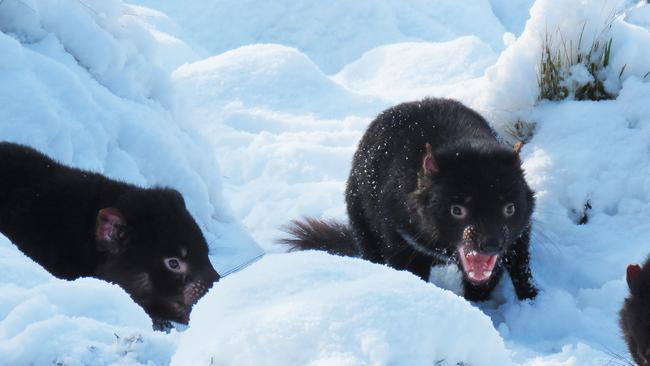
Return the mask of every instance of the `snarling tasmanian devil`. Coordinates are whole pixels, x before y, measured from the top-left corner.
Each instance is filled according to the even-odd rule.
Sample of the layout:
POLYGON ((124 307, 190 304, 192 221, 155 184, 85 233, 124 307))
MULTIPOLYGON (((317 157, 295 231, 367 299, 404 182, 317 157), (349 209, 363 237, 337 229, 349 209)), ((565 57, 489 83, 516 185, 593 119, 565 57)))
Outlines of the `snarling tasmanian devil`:
POLYGON ((80 277, 95 277, 120 285, 157 323, 170 320, 187 324, 191 306, 220 278, 208 260, 208 246, 199 228, 185 207, 183 198, 177 190, 163 188, 145 189, 109 179, 101 175, 64 166, 29 147, 8 143, 0 144, 0 230, 24 253, 57 277, 70 280, 80 277))
POLYGON ((620 313, 620 325, 624 335, 629 351, 637 365, 642 366, 650 366, 650 259, 649 257, 644 266, 634 265, 627 266, 627 281, 630 291, 630 295, 625 301, 620 313))
POLYGON ((296 249, 318 249, 337 254, 356 256, 413 272, 425 280, 429 278, 431 266, 456 263, 463 274, 464 296, 471 300, 485 300, 500 279, 504 267, 509 273, 519 299, 534 298, 538 292, 532 283, 529 265, 529 237, 534 200, 533 194, 525 181, 518 152, 520 145, 513 149, 498 142, 494 132, 480 115, 458 102, 444 99, 426 99, 420 102, 404 103, 384 111, 372 122, 362 138, 354 156, 346 190, 346 197, 349 225, 311 219, 294 222, 287 228, 292 237, 281 240, 296 249))

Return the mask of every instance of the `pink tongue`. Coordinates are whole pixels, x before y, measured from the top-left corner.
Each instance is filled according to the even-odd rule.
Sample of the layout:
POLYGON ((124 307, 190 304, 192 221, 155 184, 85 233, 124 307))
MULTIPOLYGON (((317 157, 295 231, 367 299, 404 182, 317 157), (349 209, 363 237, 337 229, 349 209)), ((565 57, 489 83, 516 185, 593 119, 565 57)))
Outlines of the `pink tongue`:
POLYGON ((472 251, 466 252, 463 250, 461 251, 463 266, 468 277, 474 281, 479 282, 487 280, 491 275, 497 260, 497 255, 485 255, 472 251))

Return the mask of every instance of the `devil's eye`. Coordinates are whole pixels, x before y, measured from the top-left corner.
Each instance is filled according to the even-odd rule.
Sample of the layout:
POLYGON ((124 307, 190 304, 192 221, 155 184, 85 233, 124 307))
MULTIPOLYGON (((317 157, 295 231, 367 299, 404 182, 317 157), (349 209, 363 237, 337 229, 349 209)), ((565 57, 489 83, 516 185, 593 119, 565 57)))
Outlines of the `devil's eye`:
POLYGON ((456 218, 460 219, 465 218, 467 214, 467 210, 465 207, 458 205, 451 205, 450 208, 451 215, 456 218))
POLYGON ((181 273, 185 272, 186 268, 186 265, 181 259, 173 257, 175 258, 166 258, 164 259, 164 263, 168 270, 172 271, 173 272, 181 273))
POLYGON ((515 211, 515 205, 512 203, 508 203, 510 204, 505 205, 503 211, 503 212, 506 217, 510 217, 514 215, 515 211))

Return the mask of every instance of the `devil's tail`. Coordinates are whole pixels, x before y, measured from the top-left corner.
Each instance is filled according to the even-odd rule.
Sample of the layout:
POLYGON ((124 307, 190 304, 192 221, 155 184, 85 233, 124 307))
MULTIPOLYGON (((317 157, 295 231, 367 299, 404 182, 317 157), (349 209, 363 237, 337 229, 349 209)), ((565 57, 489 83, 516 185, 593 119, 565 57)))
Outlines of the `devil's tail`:
POLYGON ((279 243, 290 246, 290 251, 301 250, 321 250, 333 254, 345 256, 358 257, 360 254, 353 238, 352 232, 349 226, 334 220, 321 220, 313 218, 306 218, 302 220, 294 220, 288 225, 283 230, 291 236, 279 240, 279 243))

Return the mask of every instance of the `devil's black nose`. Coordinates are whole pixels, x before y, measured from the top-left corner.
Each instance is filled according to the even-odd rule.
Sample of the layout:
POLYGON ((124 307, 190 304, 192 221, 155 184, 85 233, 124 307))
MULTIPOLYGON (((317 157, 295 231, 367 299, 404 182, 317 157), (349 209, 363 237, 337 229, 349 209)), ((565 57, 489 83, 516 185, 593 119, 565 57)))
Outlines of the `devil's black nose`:
POLYGON ((500 237, 493 236, 487 237, 479 241, 477 246, 479 251, 488 254, 496 254, 500 253, 503 249, 504 245, 504 241, 500 237))

